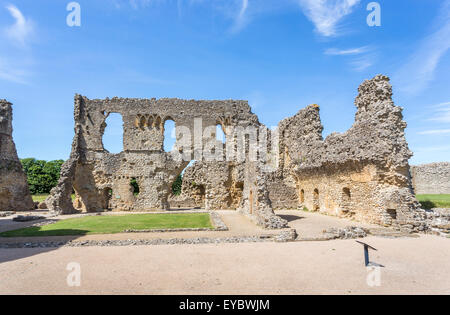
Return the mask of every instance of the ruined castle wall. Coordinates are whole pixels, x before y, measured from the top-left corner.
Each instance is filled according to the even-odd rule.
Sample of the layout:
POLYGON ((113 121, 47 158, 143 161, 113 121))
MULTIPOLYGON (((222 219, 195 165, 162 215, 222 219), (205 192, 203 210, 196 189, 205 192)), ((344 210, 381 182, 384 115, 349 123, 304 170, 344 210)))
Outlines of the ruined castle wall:
POLYGON ((408 161, 412 154, 409 149, 404 134, 406 124, 402 119, 402 109, 394 105, 392 98, 392 88, 387 77, 377 76, 371 80, 365 81, 359 88, 359 94, 355 101, 357 109, 354 125, 344 134, 334 133, 323 139, 322 134, 323 127, 320 120, 318 105, 308 106, 293 117, 283 120, 279 125, 281 137, 280 148, 281 171, 284 177, 295 176, 297 183, 298 199, 302 205, 313 211, 320 211, 343 217, 350 217, 359 221, 389 225, 406 224, 412 225, 417 224, 423 214, 412 192, 408 161))
POLYGON ((278 178, 269 178, 267 188, 269 192, 269 197, 271 201, 274 210, 294 210, 298 209, 299 205, 299 194, 295 184, 290 186, 284 179, 278 178))
POLYGON ((450 194, 450 162, 443 162, 441 163, 434 163, 415 166, 411 166, 411 173, 414 190, 416 194, 450 194))
POLYGON ((248 159, 246 160, 244 172, 244 179, 245 185, 244 185, 242 206, 239 211, 252 219, 257 224, 265 228, 272 229, 287 228, 287 221, 274 214, 272 204, 269 195, 269 191, 267 185, 269 181, 267 173, 263 171, 264 164, 259 161, 252 161, 248 159))
POLYGON ((191 167, 187 168, 183 176, 182 195, 187 200, 193 200, 196 207, 206 208, 210 210, 215 210, 236 209, 241 206, 244 181, 243 164, 224 162, 195 162, 191 167))
POLYGON ((23 171, 22 166, 18 157, 15 145, 12 136, 12 104, 4 100, 0 100, 0 211, 21 211, 34 209, 34 205, 29 190, 26 176, 23 171))
POLYGON ((246 101, 202 101, 171 99, 127 99, 117 98, 101 100, 93 100, 77 95, 75 99, 75 135, 70 159, 64 164, 61 180, 47 201, 50 209, 58 212, 67 213, 74 212, 69 205, 70 192, 73 186, 77 196, 75 205, 78 210, 92 212, 106 209, 115 210, 135 210, 168 209, 171 185, 191 160, 198 159, 204 164, 203 171, 196 169, 195 180, 204 188, 203 195, 196 202, 209 209, 237 208, 241 201, 243 181, 242 170, 225 161, 223 157, 224 153, 216 152, 216 148, 224 145, 215 139, 216 126, 221 125, 223 129, 237 127, 258 126, 259 122, 246 101), (124 151, 118 154, 111 154, 103 148, 102 137, 106 127, 106 119, 110 113, 118 113, 122 115, 124 132, 124 151), (174 152, 164 152, 164 123, 168 120, 174 120, 177 138, 174 152), (140 189, 139 194, 135 194, 130 184, 131 179, 136 179, 140 189), (213 162, 203 162, 206 154, 218 158, 213 162), (208 146, 211 142, 216 144, 210 151, 208 146))

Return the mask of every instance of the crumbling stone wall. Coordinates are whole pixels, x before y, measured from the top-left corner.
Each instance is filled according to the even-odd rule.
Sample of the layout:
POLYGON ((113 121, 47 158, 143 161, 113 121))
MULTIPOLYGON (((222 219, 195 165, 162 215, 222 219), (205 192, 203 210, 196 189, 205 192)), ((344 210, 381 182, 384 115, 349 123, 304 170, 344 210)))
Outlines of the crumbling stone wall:
POLYGON ((243 196, 243 202, 242 207, 238 210, 242 213, 248 216, 257 224, 269 229, 278 229, 287 227, 288 222, 285 220, 274 214, 271 200, 269 196, 268 183, 269 183, 268 174, 264 169, 265 165, 262 161, 252 161, 247 159, 245 167, 245 182, 243 196))
POLYGON ((366 222, 387 225, 405 225, 417 229, 423 229, 424 214, 414 196, 410 179, 408 161, 412 154, 409 149, 404 134, 406 124, 402 119, 402 109, 394 105, 392 98, 392 89, 388 77, 380 75, 362 83, 355 101, 357 111, 354 125, 344 134, 333 133, 324 140, 322 136, 323 127, 320 120, 318 105, 310 105, 293 117, 283 120, 279 125, 280 139, 280 167, 285 178, 295 177, 300 206, 313 210, 366 222))
POLYGON ((231 209, 236 210, 241 206, 244 183, 244 163, 220 162, 195 162, 191 167, 187 168, 183 176, 182 195, 194 202, 195 206, 212 210, 231 209))
POLYGON ((414 190, 416 194, 450 194, 450 162, 442 162, 440 163, 434 163, 415 166, 411 166, 411 173, 414 190))
POLYGON ((30 194, 26 176, 23 171, 22 166, 18 157, 15 145, 12 136, 12 104, 4 100, 0 100, 0 211, 24 211, 34 209, 34 204, 30 194))
POLYGON ((268 228, 286 227, 287 222, 274 214, 273 209, 302 208, 362 221, 418 231, 426 229, 426 215, 414 197, 408 161, 411 156, 404 134, 406 124, 403 120, 401 108, 396 106, 392 100, 392 89, 388 77, 380 75, 362 83, 355 101, 357 111, 353 126, 343 134, 334 133, 323 139, 318 105, 311 105, 301 110, 294 116, 281 121, 277 131, 271 131, 259 122, 246 101, 191 101, 175 99, 118 99, 93 100, 77 95, 75 99, 75 135, 70 159, 63 165, 60 182, 46 202, 50 209, 62 213, 71 213, 77 209, 82 211, 168 209, 171 202, 179 208, 184 204, 209 209, 236 209, 252 218, 256 223, 268 228), (124 151, 118 154, 111 154, 104 149, 101 141, 109 113, 121 113, 124 125, 124 151), (164 122, 170 119, 175 122, 177 132, 176 149, 172 152, 163 152, 164 122), (182 195, 169 198, 173 182, 192 160, 197 161, 184 171, 182 195), (217 125, 221 126, 226 136, 226 143, 217 143, 214 130, 217 125), (130 184, 132 178, 136 179, 140 188, 139 196, 134 194, 130 184), (227 155, 232 150, 245 155, 243 161, 227 155), (74 209, 70 197, 73 188, 77 197, 74 209), (189 138, 177 133, 182 128, 189 131, 189 138), (256 129, 257 133, 245 134, 250 127, 256 129), (237 150, 241 141, 245 143, 243 151, 237 150), (205 154, 212 155, 213 159, 205 159, 205 154), (253 141, 257 146, 255 151, 251 149, 253 141), (199 120, 201 129, 195 127, 199 120), (211 139, 215 146, 210 148, 211 139))
MULTIPOLYGON (((218 124, 225 130, 232 130, 237 127, 258 126, 259 122, 246 101, 191 101, 175 99, 127 99, 117 98, 101 100, 91 100, 76 94, 75 101, 75 134, 70 159, 63 165, 60 182, 54 189, 46 202, 50 209, 62 213, 71 213, 75 211, 69 196, 74 189, 77 197, 75 204, 78 210, 92 212, 106 209, 117 210, 145 210, 169 208, 168 197, 171 192, 171 185, 191 160, 199 158, 203 165, 202 170, 195 168, 185 174, 185 181, 194 182, 205 191, 196 194, 201 196, 192 196, 199 204, 204 202, 205 209, 237 208, 241 202, 243 185, 242 164, 224 160, 224 152, 220 153, 216 161, 203 161, 203 156, 208 151, 206 147, 210 140, 215 139, 215 129, 218 124), (123 116, 124 144, 124 151, 118 154, 111 154, 103 148, 102 138, 106 125, 105 121, 110 113, 119 113, 123 116), (181 126, 189 130, 189 140, 183 135, 178 135, 175 147, 185 149, 172 152, 163 152, 164 124, 169 119, 174 121, 177 131, 181 126), (134 194, 129 182, 133 177, 137 180, 140 190, 138 195, 134 194), (200 144, 195 126, 196 122, 201 124, 200 144), (193 145, 186 150, 187 141, 193 145), (214 131, 207 133, 206 128, 214 131), (189 159, 183 159, 187 154, 189 159)), ((218 142, 217 147, 221 146, 225 149, 225 144, 218 142)))

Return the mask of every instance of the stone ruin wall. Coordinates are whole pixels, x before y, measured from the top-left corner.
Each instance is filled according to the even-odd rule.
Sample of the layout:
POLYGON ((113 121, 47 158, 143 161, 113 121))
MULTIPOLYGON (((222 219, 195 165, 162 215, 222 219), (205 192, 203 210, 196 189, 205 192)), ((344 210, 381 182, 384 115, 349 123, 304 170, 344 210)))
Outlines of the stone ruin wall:
MULTIPOLYGON (((175 99, 125 99, 117 98, 102 100, 91 100, 76 94, 74 115, 75 119, 75 134, 70 159, 63 165, 59 183, 52 191, 46 202, 50 210, 64 214, 73 213, 78 211, 93 212, 108 210, 117 211, 142 211, 167 209, 171 207, 169 200, 179 207, 184 206, 197 205, 208 210, 223 209, 239 209, 243 203, 244 175, 243 164, 224 160, 225 144, 216 142, 217 147, 222 147, 222 153, 208 152, 217 157, 217 161, 204 161, 200 151, 204 154, 208 143, 216 137, 215 126, 220 125, 226 133, 233 134, 235 128, 259 127, 259 121, 245 101, 191 101, 175 99), (124 137, 124 151, 118 154, 112 154, 104 149, 102 140, 107 118, 112 113, 122 114, 124 137), (185 172, 185 182, 191 176, 191 190, 180 198, 170 197, 172 184, 188 163, 199 156, 202 167, 196 169, 196 164, 185 172), (164 125, 167 120, 174 120, 177 133, 177 139, 174 152, 163 152, 164 125), (136 179, 140 189, 139 195, 135 195, 130 184, 132 178, 136 179), (204 134, 195 138, 195 123, 201 118, 201 129, 204 134), (190 140, 178 133, 181 126, 190 130, 190 140), (70 196, 73 188, 76 194, 76 201, 72 203, 70 196), (183 141, 192 143, 187 152, 179 149, 187 147, 183 141), (183 159, 182 155, 189 157, 183 159)), ((229 139, 229 143, 233 148, 233 140, 229 139)))
MULTIPOLYGON (((380 75, 361 84, 355 103, 357 110, 353 126, 343 134, 334 133, 323 139, 318 105, 311 105, 301 110, 294 116, 280 122, 277 135, 260 123, 246 101, 202 101, 171 99, 119 99, 91 100, 76 94, 74 108, 75 132, 70 159, 64 163, 58 185, 52 191, 46 202, 50 210, 63 214, 79 212, 116 211, 143 211, 185 207, 196 207, 211 210, 228 209, 237 210, 253 219, 256 223, 267 228, 284 228, 288 223, 274 214, 273 209, 305 209, 387 226, 398 226, 415 231, 425 230, 431 219, 442 225, 442 216, 421 209, 414 196, 413 183, 417 193, 449 193, 450 163, 437 163, 410 168, 408 162, 411 155, 404 134, 406 124, 403 120, 401 107, 394 106, 389 78, 380 75), (244 161, 225 160, 226 151, 237 148, 238 137, 235 130, 253 127, 257 129, 258 153, 269 152, 265 159, 250 160, 248 142, 245 137, 244 161), (123 119, 123 152, 114 155, 104 149, 102 140, 107 118, 112 113, 120 113, 123 119), (167 120, 174 121, 177 132, 175 151, 164 152, 164 127, 167 120), (171 196, 172 182, 185 169, 181 196, 171 196), (215 139, 215 127, 221 125, 226 137, 225 144, 215 139), (135 178, 141 192, 137 196, 129 182, 135 178), (181 126, 188 130, 191 138, 178 133, 181 126), (203 153, 215 156, 217 160, 205 161, 203 153), (201 119, 200 138, 195 126, 201 119), (276 152, 270 151, 272 143, 278 143, 276 152), (73 190, 76 194, 75 203, 70 199, 73 190), (274 169, 274 157, 278 157, 277 165, 274 169), (211 152, 210 144, 212 139, 215 145, 211 152), (196 161, 188 168, 189 162, 196 161)), ((12 138, 12 105, 2 99, 0 106, 0 210, 31 210, 33 206, 27 183, 12 138)))
MULTIPOLYGON (((246 176, 242 211, 247 214, 252 214, 251 205, 266 209, 306 209, 365 222, 391 226, 402 226, 416 230, 424 229, 423 221, 426 215, 415 198, 412 188, 408 161, 412 154, 408 147, 404 134, 406 124, 403 120, 402 109, 394 105, 392 98, 392 89, 388 77, 380 75, 363 83, 359 88, 359 94, 355 101, 357 111, 353 126, 343 134, 333 133, 324 140, 322 134, 323 128, 319 113, 320 109, 318 105, 312 105, 300 110, 298 114, 281 122, 278 129, 279 137, 279 164, 277 169, 269 172, 262 171, 263 165, 247 163, 244 172, 246 176), (258 195, 257 199, 253 194, 255 190, 258 195)), ((201 173, 202 163, 196 165, 194 173, 201 173)), ((191 190, 188 184, 183 190, 191 190)), ((218 207, 225 208, 225 203, 218 207)))
POLYGON ((244 184, 244 163, 222 162, 217 162, 196 162, 191 166, 187 168, 183 175, 183 179, 181 199, 189 205, 193 205, 196 207, 214 210, 222 210, 224 209, 235 210, 240 208, 242 204, 242 199, 244 184))
POLYGON ((286 119, 280 123, 282 172, 291 184, 294 177, 300 206, 312 211, 318 211, 337 216, 349 218, 364 222, 386 225, 401 225, 420 230, 423 226, 424 214, 414 196, 410 179, 408 161, 412 154, 409 149, 404 134, 406 124, 402 118, 402 109, 394 105, 392 98, 392 88, 387 77, 380 75, 361 84, 355 103, 357 110, 353 126, 343 134, 333 133, 324 140, 322 136, 323 127, 320 120, 318 104, 309 106, 293 117, 286 119))
POLYGON ((188 152, 178 151, 184 139, 177 137, 175 154, 163 151, 164 122, 169 119, 175 121, 176 129, 185 125, 194 136, 194 120, 202 118, 202 128, 220 125, 226 136, 226 143, 220 143, 224 152, 236 146, 235 130, 239 127, 259 127, 258 140, 266 138, 267 152, 276 135, 260 123, 245 101, 190 101, 174 99, 119 99, 93 100, 77 95, 75 99, 75 135, 70 158, 63 167, 60 182, 46 202, 50 209, 64 214, 80 210, 89 212, 107 209, 117 211, 199 207, 211 210, 236 209, 264 227, 275 228, 286 226, 287 222, 274 214, 273 209, 304 209, 386 226, 398 226, 417 231, 424 230, 427 215, 414 197, 408 161, 411 156, 404 134, 406 124, 403 120, 401 108, 394 105, 392 98, 392 88, 387 77, 380 75, 361 83, 355 102, 357 110, 353 126, 343 134, 334 133, 323 139, 319 105, 311 105, 301 110, 294 116, 281 121, 278 127, 278 152, 270 152, 278 156, 278 166, 271 169, 266 166, 274 162, 265 160, 249 161, 247 148, 244 162, 219 159, 213 162, 195 158, 197 148, 204 148, 208 139, 215 138, 215 132, 211 133, 188 152), (124 152, 112 155, 103 148, 102 140, 106 119, 110 113, 122 113, 124 125, 124 152), (185 169, 181 196, 171 196, 171 186, 176 177, 185 169), (136 178, 141 191, 137 197, 129 184, 131 178, 136 178), (69 194, 73 186, 77 194, 76 209, 72 205, 69 194), (187 162, 177 158, 177 154, 191 154, 187 162), (189 160, 196 160, 188 169, 189 160))
MULTIPOLYGON (((265 165, 256 163, 246 163, 244 170, 245 178, 242 211, 247 214, 252 214, 251 205, 264 209, 306 209, 365 222, 391 226, 401 226, 415 230, 424 230, 424 220, 426 216, 413 194, 408 161, 412 154, 408 147, 404 134, 406 124, 403 120, 402 109, 394 105, 392 98, 392 89, 388 77, 380 75, 360 85, 355 103, 357 110, 353 126, 343 134, 334 133, 323 139, 322 134, 323 128, 320 118, 318 105, 312 105, 300 110, 298 114, 282 121, 278 126, 279 142, 279 166, 273 171, 262 171, 265 165), (255 190, 259 193, 257 199, 253 194, 255 190)), ((195 174, 208 174, 212 167, 198 162, 187 174, 183 182, 183 195, 195 195, 195 189, 189 184, 193 179, 195 174)), ((228 208, 226 203, 219 203, 217 208, 228 208)), ((230 173, 225 166, 222 174, 230 173)))
POLYGON ((34 204, 32 200, 28 186, 27 179, 21 165, 12 136, 12 104, 4 100, 0 100, 0 211, 24 211, 34 209, 34 204))
POLYGON ((441 163, 434 163, 415 166, 411 166, 411 173, 414 190, 416 194, 450 194, 450 162, 443 162, 441 163))

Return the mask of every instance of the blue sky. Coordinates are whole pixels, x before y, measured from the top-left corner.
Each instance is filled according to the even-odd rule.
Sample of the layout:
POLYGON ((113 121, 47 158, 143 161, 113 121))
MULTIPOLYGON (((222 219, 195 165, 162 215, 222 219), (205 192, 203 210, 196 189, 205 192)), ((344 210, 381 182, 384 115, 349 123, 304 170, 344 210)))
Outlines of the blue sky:
MULTIPOLYGON (((148 98, 175 97, 190 99, 247 99, 263 124, 272 126, 311 103, 320 104, 325 136, 333 131, 344 132, 353 124, 355 109, 353 102, 360 82, 381 73, 391 76, 393 87, 396 105, 402 106, 408 126, 406 133, 411 149, 415 154, 411 164, 450 160, 450 0, 377 0, 381 8, 381 26, 369 27, 366 22, 368 1, 360 0, 78 0, 81 7, 81 27, 69 27, 66 23, 68 0, 40 0, 0 1, 0 96, 14 103, 14 134, 19 156, 43 159, 65 159, 69 156, 73 133, 73 95, 79 93, 91 98, 102 98, 115 96, 148 98)), ((119 139, 120 127, 112 127, 109 134, 119 139)))

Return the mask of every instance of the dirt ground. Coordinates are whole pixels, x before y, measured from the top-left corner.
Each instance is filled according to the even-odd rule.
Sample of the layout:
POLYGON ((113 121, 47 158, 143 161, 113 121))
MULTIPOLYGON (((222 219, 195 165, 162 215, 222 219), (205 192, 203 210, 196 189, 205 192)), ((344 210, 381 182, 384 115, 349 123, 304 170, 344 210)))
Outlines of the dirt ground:
POLYGON ((341 240, 320 242, 262 243, 234 244, 178 245, 111 247, 98 247, 46 249, 0 249, 0 294, 193 294, 404 294, 450 294, 450 240, 433 236, 422 236, 418 238, 404 238, 394 239, 370 237, 363 240, 379 250, 371 253, 371 262, 385 266, 376 271, 378 281, 373 281, 374 270, 368 271, 363 264, 363 248, 353 240, 341 240), (71 272, 67 270, 67 265, 74 262, 80 265, 80 286, 69 286, 66 281, 71 272), (368 275, 372 282, 373 287, 369 286, 367 281, 368 275))

